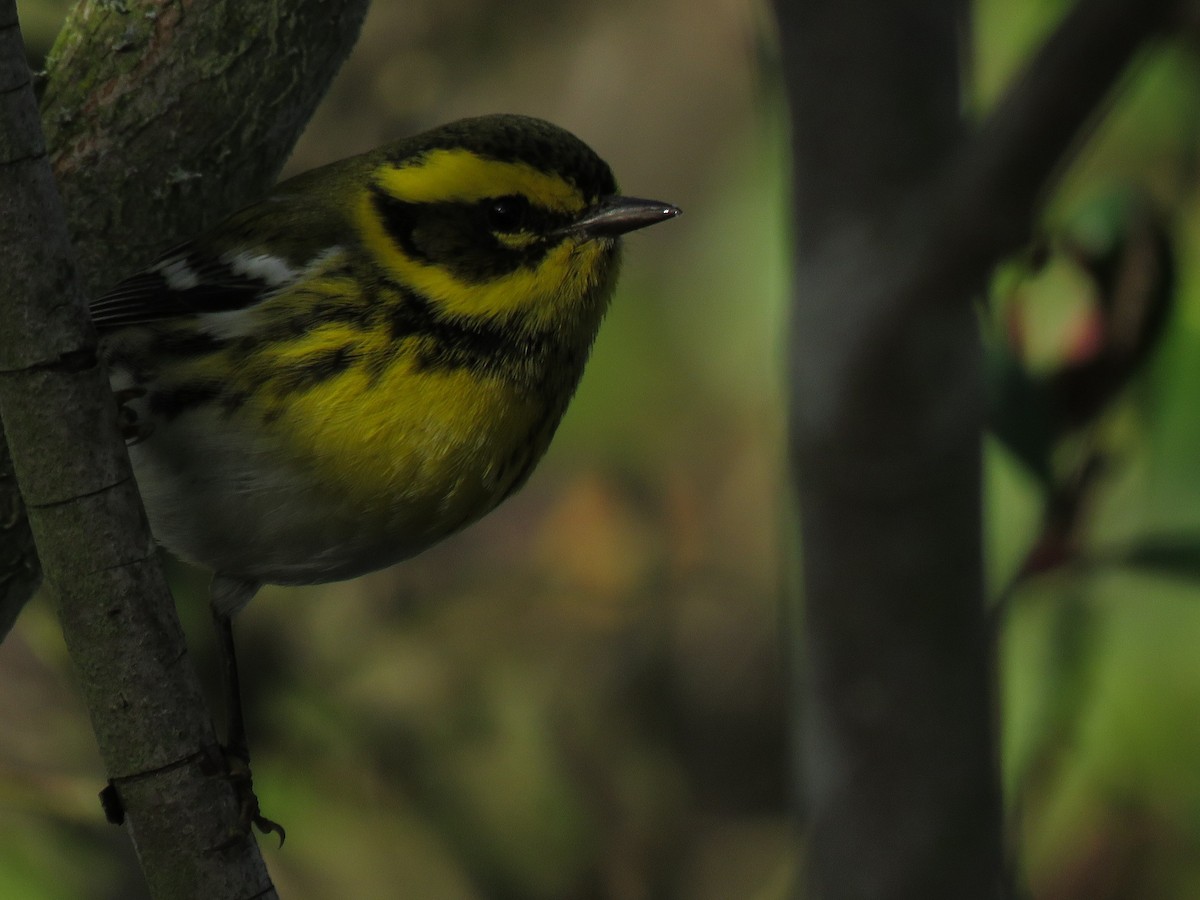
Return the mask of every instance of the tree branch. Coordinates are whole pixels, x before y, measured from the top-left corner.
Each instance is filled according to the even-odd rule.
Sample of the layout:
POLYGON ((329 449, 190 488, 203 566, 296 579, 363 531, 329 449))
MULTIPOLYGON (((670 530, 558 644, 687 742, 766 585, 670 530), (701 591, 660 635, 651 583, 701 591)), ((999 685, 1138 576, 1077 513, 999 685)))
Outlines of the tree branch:
POLYGON ((805 704, 798 772, 810 827, 809 870, 813 895, 824 898, 995 897, 1004 891, 989 635, 983 617, 980 447, 985 411, 978 328, 971 302, 998 260, 1028 239, 1040 201, 1098 106, 1144 38, 1163 20, 1172 3, 1087 0, 1076 5, 977 135, 967 138, 960 120, 956 29, 966 9, 958 0, 776 0, 792 118, 796 231, 790 425, 793 467, 801 505, 806 623, 798 681, 805 704))
POLYGON ((45 151, 13 0, 0 0, 0 182, 0 240, 10 256, 3 299, 4 340, 0 348, 0 407, 38 548, 58 601, 63 633, 77 665, 104 762, 120 794, 151 889, 155 897, 256 897, 274 894, 254 842, 246 840, 219 856, 210 851, 224 839, 237 814, 231 791, 203 767, 216 742, 145 523, 116 420, 116 409, 98 359, 83 292, 73 261, 66 222, 45 151), (78 435, 95 436, 81 444, 78 435))
MULTIPOLYGON (((368 0, 198 3, 174 0, 80 3, 55 47, 43 110, 62 190, 70 204, 68 226, 46 155, 12 0, 0 0, 0 240, 8 253, 0 304, 0 410, 32 526, 105 763, 120 798, 153 897, 267 898, 276 896, 252 838, 227 842, 237 815, 232 790, 214 760, 216 742, 145 521, 116 424, 116 411, 86 315, 85 287, 95 289, 266 188, 357 34, 368 0), (72 231, 83 262, 83 279, 71 259, 72 231)), ((9 590, 0 601, 0 625, 7 629, 35 578, 36 562, 0 576, 9 590)), ((0 522, 6 533, 21 534, 22 524, 15 512, 0 522)), ((20 509, 10 493, 4 510, 20 509)), ((12 486, 0 466, 0 488, 12 486)))
POLYGON ((142 266, 178 240, 195 234, 262 193, 273 183, 325 90, 356 40, 369 0, 206 0, 129 0, 119 3, 84 0, 76 6, 51 51, 42 106, 43 123, 87 287, 94 292, 142 266))
POLYGON ((963 291, 978 291, 996 262, 1027 244, 1044 198, 1102 112, 1103 105, 1145 41, 1164 30, 1182 4, 1177 0, 1082 0, 1076 4, 1024 68, 972 138, 963 145, 944 175, 938 218, 913 269, 913 302, 928 296, 929 278, 957 283, 963 291))

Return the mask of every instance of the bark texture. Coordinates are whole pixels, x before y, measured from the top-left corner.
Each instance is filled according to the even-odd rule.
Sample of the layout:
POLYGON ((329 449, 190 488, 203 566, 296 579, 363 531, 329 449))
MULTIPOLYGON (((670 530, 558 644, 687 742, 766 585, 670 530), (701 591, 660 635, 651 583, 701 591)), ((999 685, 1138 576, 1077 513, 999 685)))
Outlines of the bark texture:
POLYGON ((86 295, 259 193, 271 182, 356 34, 367 0, 215 3, 173 2, 83 2, 76 8, 54 51, 41 110, 52 151, 47 152, 12 0, 0 0, 0 243, 7 255, 0 286, 0 412, 30 523, 24 522, 3 452, 0 457, 0 522, 8 571, 0 579, 0 626, 6 630, 37 579, 37 562, 22 551, 30 525, 107 767, 153 898, 268 898, 276 896, 254 841, 246 835, 229 840, 238 815, 229 781, 222 774, 212 727, 145 521, 86 311, 86 295), (68 207, 61 203, 50 160, 68 207))
POLYGON ((1171 2, 1080 0, 978 132, 972 135, 960 120, 960 69, 967 10, 964 0, 776 0, 793 134, 795 269, 790 361, 790 455, 801 513, 805 623, 797 660, 799 750, 796 765, 803 814, 809 824, 808 895, 821 898, 986 898, 1006 895, 990 637, 984 615, 981 510, 981 444, 986 412, 979 331, 972 303, 996 262, 1027 240, 1048 187, 1141 41, 1163 22, 1171 2))
POLYGON ((262 193, 273 183, 301 132, 357 37, 369 0, 195 0, 85 0, 75 7, 49 57, 41 114, 86 287, 93 293, 153 259, 171 244, 206 227, 262 193))

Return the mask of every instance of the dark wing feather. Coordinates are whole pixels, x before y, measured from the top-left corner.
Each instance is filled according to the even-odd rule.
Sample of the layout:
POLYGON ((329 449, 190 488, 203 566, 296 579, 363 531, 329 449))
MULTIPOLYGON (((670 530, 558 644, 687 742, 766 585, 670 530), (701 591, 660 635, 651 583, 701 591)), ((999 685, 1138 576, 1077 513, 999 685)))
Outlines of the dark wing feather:
POLYGON ((296 281, 312 261, 354 232, 346 217, 344 192, 319 187, 326 181, 334 185, 359 184, 383 150, 308 172, 276 187, 268 197, 239 211, 207 233, 172 250, 143 271, 124 280, 91 304, 92 319, 100 332, 179 317, 244 309, 265 301, 296 281), (272 248, 259 238, 263 235, 287 236, 283 250, 272 248))
POLYGON ((100 331, 188 315, 234 310, 251 306, 279 288, 280 284, 235 271, 223 260, 186 246, 167 254, 151 267, 121 282, 90 305, 93 322, 100 331))

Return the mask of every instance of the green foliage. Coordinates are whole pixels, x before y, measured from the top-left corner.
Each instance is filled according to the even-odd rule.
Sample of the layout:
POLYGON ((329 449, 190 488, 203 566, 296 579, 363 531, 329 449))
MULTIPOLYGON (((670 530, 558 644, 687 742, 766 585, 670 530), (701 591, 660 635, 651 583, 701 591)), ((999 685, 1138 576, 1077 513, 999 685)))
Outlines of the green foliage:
MULTIPOLYGON (((289 829, 284 849, 264 848, 282 897, 563 898, 607 897, 786 898, 795 872, 777 639, 783 475, 778 382, 785 282, 779 221, 783 176, 781 127, 766 111, 737 33, 755 19, 743 4, 589 4, 431 2, 375 5, 359 50, 297 150, 294 168, 305 168, 457 115, 504 110, 541 115, 573 129, 612 163, 628 193, 661 196, 685 208, 678 230, 629 241, 624 281, 578 396, 545 466, 509 505, 449 544, 392 571, 325 589, 268 591, 240 620, 257 786, 266 813, 289 829)), ((998 277, 986 321, 1004 417, 988 453, 989 569, 1002 636, 1005 781, 1015 839, 1035 897, 1188 899, 1200 893, 1200 654, 1200 267, 1200 203, 1193 160, 1200 101, 1195 58, 1167 44, 1147 59, 1056 197, 1044 224, 1047 265, 1018 259, 998 277), (1176 263, 1167 324, 1146 354, 1068 429, 1050 413, 1043 377, 1062 370, 1064 339, 1106 301, 1094 262, 1134 235, 1130 196, 1158 212, 1176 263), (1015 292, 1028 310, 1034 365, 1006 344, 1005 316, 1015 292), (1057 519, 1047 516, 1048 498, 1076 502, 1057 519)), ((95 796, 103 781, 45 600, 24 614, 19 637, 0 648, 0 895, 30 898, 136 896, 136 876, 110 862, 124 839, 101 820, 95 796)), ((975 5, 979 71, 971 108, 984 110, 1067 2, 988 0, 975 5)), ((215 684, 201 578, 178 572, 176 595, 207 682, 215 684)))
MULTIPOLYGON (((1200 788, 1192 763, 1200 752, 1200 732, 1191 726, 1200 673, 1194 648, 1200 635, 1200 522, 1197 469, 1197 339, 1196 220, 1198 203, 1194 124, 1200 108, 1193 55, 1169 44, 1147 55, 1052 202, 1034 255, 1008 266, 995 282, 990 316, 994 354, 997 435, 1006 450, 994 457, 992 547, 1003 549, 1004 560, 993 565, 1004 632, 1004 760, 1014 835, 1033 896, 1182 898, 1194 896, 1200 873, 1194 863, 1200 839, 1200 788), (1030 507, 1042 509, 1038 525, 1029 516, 1030 507)), ((1054 4, 1025 3, 1012 10, 1019 42, 1047 26, 1054 4)), ((993 45, 982 96, 992 97, 1017 57, 993 45)), ((1001 4, 982 4, 980 35, 1000 26, 1001 4)))

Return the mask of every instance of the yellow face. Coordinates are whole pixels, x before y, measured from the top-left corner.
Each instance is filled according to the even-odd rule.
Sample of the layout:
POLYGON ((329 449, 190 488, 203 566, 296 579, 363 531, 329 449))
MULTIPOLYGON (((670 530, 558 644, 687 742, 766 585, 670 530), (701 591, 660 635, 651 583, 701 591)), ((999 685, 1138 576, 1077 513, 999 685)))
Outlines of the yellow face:
POLYGON ((491 159, 466 149, 436 149, 381 169, 359 198, 356 215, 369 250, 397 281, 413 289, 450 317, 502 319, 519 316, 527 327, 544 330, 574 319, 610 280, 616 259, 616 240, 586 235, 569 227, 598 199, 556 173, 540 171, 523 162, 491 159))

